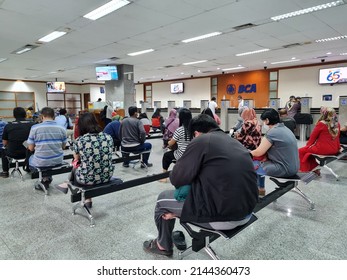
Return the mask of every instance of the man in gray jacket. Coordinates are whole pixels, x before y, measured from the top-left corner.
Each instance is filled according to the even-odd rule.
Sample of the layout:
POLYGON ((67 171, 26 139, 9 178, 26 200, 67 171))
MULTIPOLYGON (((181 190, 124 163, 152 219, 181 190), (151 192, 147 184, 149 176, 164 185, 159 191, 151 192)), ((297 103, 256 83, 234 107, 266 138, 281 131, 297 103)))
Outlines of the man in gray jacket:
MULTIPOLYGON (((149 151, 142 154, 142 162, 147 166, 140 166, 143 168, 150 167, 154 164, 148 163, 148 160, 150 155, 150 151, 152 147, 151 143, 145 142, 146 138, 146 133, 142 122, 137 118, 138 110, 136 106, 130 106, 128 109, 129 117, 123 119, 121 125, 120 130, 120 134, 122 154, 124 158, 128 157, 130 153, 140 153, 145 151, 149 151)), ((122 167, 129 167, 129 161, 125 160, 122 167)))
POLYGON ((159 194, 156 205, 154 217, 158 232, 158 237, 153 240, 145 241, 143 245, 145 251, 161 255, 171 256, 173 251, 172 233, 177 216, 184 222, 194 222, 213 229, 228 230, 247 223, 258 200, 257 176, 254 169, 252 160, 248 150, 237 141, 221 131, 215 121, 207 115, 200 115, 192 119, 190 126, 190 132, 195 138, 191 141, 182 157, 176 163, 170 175, 170 180, 177 190, 181 186, 192 185, 184 202, 175 199, 175 190, 166 190, 159 194))

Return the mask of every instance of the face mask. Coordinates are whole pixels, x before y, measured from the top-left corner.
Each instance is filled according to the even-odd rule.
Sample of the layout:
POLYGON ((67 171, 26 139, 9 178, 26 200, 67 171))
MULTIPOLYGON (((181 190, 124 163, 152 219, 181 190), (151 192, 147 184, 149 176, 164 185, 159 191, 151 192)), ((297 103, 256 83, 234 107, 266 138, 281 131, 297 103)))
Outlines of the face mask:
POLYGON ((262 130, 268 131, 269 130, 269 126, 265 124, 263 124, 262 128, 264 129, 262 130))
POLYGON ((238 103, 241 103, 242 100, 240 99, 238 99, 238 103))

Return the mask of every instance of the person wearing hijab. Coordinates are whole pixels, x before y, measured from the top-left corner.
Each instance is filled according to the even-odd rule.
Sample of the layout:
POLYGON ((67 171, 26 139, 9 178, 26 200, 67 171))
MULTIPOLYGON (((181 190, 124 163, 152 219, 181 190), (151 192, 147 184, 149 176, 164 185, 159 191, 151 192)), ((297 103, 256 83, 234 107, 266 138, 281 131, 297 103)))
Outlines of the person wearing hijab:
POLYGON ((235 132, 234 136, 241 144, 247 148, 247 149, 252 150, 256 149, 259 145, 261 141, 261 131, 260 126, 257 119, 256 114, 253 108, 247 108, 245 109, 244 109, 241 115, 243 122, 240 132, 235 132))
MULTIPOLYGON (((320 111, 321 115, 314 128, 305 146, 299 149, 300 171, 305 172, 310 171, 319 165, 311 154, 330 155, 335 155, 339 153, 340 147, 339 134, 340 136, 340 127, 335 110, 333 108, 325 107, 321 107, 320 111)), ((319 175, 320 175, 319 169, 314 171, 319 175)))
POLYGON ((169 115, 169 116, 164 122, 165 127, 163 137, 163 149, 165 149, 168 145, 168 141, 172 138, 175 131, 179 126, 179 120, 177 116, 177 112, 175 109, 171 109, 169 115))

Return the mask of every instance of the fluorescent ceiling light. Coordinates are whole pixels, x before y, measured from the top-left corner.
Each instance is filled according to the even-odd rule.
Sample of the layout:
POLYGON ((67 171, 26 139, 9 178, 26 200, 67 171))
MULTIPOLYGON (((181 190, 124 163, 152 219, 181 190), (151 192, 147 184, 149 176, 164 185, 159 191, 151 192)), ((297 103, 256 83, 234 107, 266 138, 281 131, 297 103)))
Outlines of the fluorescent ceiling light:
POLYGON ((337 0, 339 1, 335 1, 320 5, 292 12, 276 16, 270 18, 273 19, 271 20, 277 21, 293 17, 309 13, 314 12, 325 9, 329 8, 334 7, 345 4, 343 0, 337 0))
POLYGON ((183 65, 189 65, 203 63, 209 61, 207 60, 200 60, 202 61, 197 61, 191 62, 183 63, 183 65))
POLYGON ((340 53, 341 56, 343 56, 347 55, 347 53, 340 53))
POLYGON ((342 39, 346 39, 347 37, 347 35, 342 35, 344 36, 339 36, 328 38, 316 40, 314 41, 318 43, 323 42, 333 41, 342 39))
POLYGON ((238 56, 243 56, 248 55, 255 54, 263 52, 266 52, 270 50, 271 49, 261 49, 259 50, 248 52, 237 54, 235 55, 238 56))
POLYGON ((91 20, 96 20, 128 4, 130 4, 130 2, 126 0, 113 0, 103 5, 87 14, 82 16, 91 20))
POLYGON ((24 47, 14 52, 17 54, 22 54, 29 51, 33 49, 32 47, 24 47))
POLYGON ((0 58, 0 63, 6 61, 8 59, 6 58, 0 58))
POLYGON ((187 39, 180 41, 184 43, 188 43, 190 42, 204 39, 215 36, 222 34, 222 32, 213 32, 211 33, 195 37, 188 39, 187 39))
POLYGON ((152 52, 155 50, 153 49, 146 49, 148 50, 144 50, 140 51, 127 54, 127 55, 132 56, 134 56, 147 53, 152 52))
POLYGON ((275 64, 279 64, 288 63, 300 61, 300 59, 293 59, 291 60, 282 61, 274 62, 269 63, 273 65, 275 64))
POLYGON ((46 43, 54 40, 66 34, 68 32, 59 31, 55 31, 39 39, 38 41, 42 42, 46 42, 46 43))
POLYGON ((229 68, 221 69, 224 71, 237 70, 245 68, 246 67, 241 66, 237 66, 239 67, 229 68))

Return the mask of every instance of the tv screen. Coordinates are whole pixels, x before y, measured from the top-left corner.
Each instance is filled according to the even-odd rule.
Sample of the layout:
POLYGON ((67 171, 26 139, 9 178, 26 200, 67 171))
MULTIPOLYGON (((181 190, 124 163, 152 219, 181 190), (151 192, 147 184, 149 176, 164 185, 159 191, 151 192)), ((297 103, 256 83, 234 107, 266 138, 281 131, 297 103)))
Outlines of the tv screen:
POLYGON ((335 67, 337 68, 333 68, 321 69, 319 71, 319 84, 328 84, 343 83, 347 83, 347 67, 335 67))
POLYGON ((118 76, 117 67, 115 66, 99 66, 101 67, 96 67, 96 77, 98 81, 99 81, 118 80, 118 76))
POLYGON ((59 92, 65 92, 66 90, 65 86, 65 82, 48 82, 46 83, 47 91, 48 92, 52 92, 50 93, 59 92))
POLYGON ((171 87, 171 93, 177 94, 178 93, 183 93, 184 91, 184 86, 182 82, 180 83, 174 83, 170 85, 171 87))

